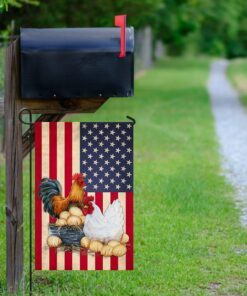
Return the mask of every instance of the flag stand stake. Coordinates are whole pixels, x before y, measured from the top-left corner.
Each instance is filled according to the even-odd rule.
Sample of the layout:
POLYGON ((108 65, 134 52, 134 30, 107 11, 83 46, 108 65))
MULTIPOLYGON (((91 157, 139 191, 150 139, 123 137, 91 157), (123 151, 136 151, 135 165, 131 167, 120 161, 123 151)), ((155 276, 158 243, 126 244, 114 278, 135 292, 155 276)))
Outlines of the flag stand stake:
MULTIPOLYGON (((32 295, 32 225, 33 221, 32 212, 32 129, 29 129, 29 133, 28 133, 27 137, 29 140, 30 149, 29 156, 29 223, 30 227, 29 236, 30 243, 29 248, 29 295, 32 295)), ((33 126, 32 117, 32 113, 30 109, 24 108, 20 110, 19 115, 19 119, 21 123, 26 125, 33 126), (25 122, 22 118, 23 113, 27 113, 29 116, 29 122, 25 122)))

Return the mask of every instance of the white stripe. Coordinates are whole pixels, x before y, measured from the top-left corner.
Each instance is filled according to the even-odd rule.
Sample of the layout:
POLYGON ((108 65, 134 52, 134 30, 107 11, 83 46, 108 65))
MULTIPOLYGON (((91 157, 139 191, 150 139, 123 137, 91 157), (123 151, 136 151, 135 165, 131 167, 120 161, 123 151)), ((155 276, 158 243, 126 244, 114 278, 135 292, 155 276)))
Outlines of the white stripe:
MULTIPOLYGON (((80 123, 72 123, 72 174, 79 173, 80 171, 80 123)), ((76 250, 73 250, 72 253, 72 269, 75 270, 80 270, 80 252, 76 250)))
MULTIPOLYGON (((44 122, 43 124, 42 122, 42 178, 47 177, 49 177, 49 124, 48 122, 44 122)), ((49 215, 48 213, 43 211, 43 207, 42 209, 42 269, 45 270, 49 270, 49 249, 47 245, 47 240, 49 233, 48 234, 49 219, 49 215)))
MULTIPOLYGON (((120 202, 123 209, 124 217, 124 233, 126 233, 126 221, 127 223, 126 218, 126 193, 124 192, 120 192, 119 194, 118 192, 118 197, 120 202)), ((118 258, 118 269, 121 270, 126 270, 126 255, 123 256, 118 258)))
MULTIPOLYGON (((88 270, 95 270, 95 253, 93 252, 88 251, 87 261, 88 263, 88 270)), ((90 195, 94 197, 95 197, 95 193, 93 192, 88 192, 88 195, 90 195)))
MULTIPOLYGON (((111 193, 107 192, 105 193, 103 193, 103 214, 109 205, 111 201, 111 193)), ((110 257, 103 257, 103 270, 110 270, 111 268, 111 262, 110 257)))
MULTIPOLYGON (((61 122, 57 124, 57 180, 60 182, 62 189, 61 195, 64 196, 64 170, 64 124, 65 123, 61 122)), ((57 248, 57 269, 60 270, 64 270, 65 266, 65 254, 62 246, 62 248, 57 248)))

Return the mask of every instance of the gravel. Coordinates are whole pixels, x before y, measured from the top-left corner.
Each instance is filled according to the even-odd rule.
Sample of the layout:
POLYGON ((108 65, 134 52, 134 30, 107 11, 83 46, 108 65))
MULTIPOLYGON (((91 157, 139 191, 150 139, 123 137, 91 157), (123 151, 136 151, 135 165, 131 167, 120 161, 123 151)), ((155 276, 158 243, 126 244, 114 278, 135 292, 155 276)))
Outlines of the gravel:
POLYGON ((226 70, 229 63, 225 60, 220 60, 212 63, 208 84, 208 90, 211 99, 213 112, 214 113, 216 130, 220 145, 220 150, 222 162, 222 169, 223 173, 236 190, 236 205, 241 211, 241 217, 240 219, 243 226, 247 227, 247 114, 245 109, 240 102, 238 93, 232 86, 228 80, 226 74, 226 70))

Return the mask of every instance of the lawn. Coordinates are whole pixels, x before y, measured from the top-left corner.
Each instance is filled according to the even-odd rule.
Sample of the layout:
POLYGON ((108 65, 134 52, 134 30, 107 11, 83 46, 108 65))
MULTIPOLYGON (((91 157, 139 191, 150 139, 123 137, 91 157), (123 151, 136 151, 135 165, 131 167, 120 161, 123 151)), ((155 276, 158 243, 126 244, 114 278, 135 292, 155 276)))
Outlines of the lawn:
MULTIPOLYGON (((34 272, 34 295, 169 295, 247 295, 246 285, 247 273, 246 263, 247 259, 247 240, 246 231, 239 225, 239 214, 234 205, 232 190, 220 173, 218 148, 210 105, 205 87, 209 68, 209 60, 199 59, 167 59, 159 63, 136 81, 135 97, 130 99, 111 99, 94 115, 75 115, 66 118, 71 121, 124 121, 127 114, 134 117, 137 122, 135 129, 135 271, 126 272, 34 272)), ((24 224, 26 244, 25 258, 28 259, 28 211, 26 209, 24 224)), ((5 239, 1 234, 0 250, 0 265, 4 267, 5 249, 5 239)), ((0 294, 5 295, 5 271, 3 267, 0 272, 0 294)), ((4 234, 4 201, 1 197, 0 230, 4 234)), ((24 190, 28 191, 28 174, 24 174, 24 190)), ((4 194, 3 168, 1 168, 1 194, 4 194)), ((25 204, 24 208, 28 209, 28 192, 25 192, 25 204)), ((26 275, 29 268, 26 264, 26 275)))
POLYGON ((231 63, 228 69, 228 74, 233 84, 239 92, 243 103, 246 107, 247 105, 247 59, 236 59, 235 61, 231 62, 231 63))

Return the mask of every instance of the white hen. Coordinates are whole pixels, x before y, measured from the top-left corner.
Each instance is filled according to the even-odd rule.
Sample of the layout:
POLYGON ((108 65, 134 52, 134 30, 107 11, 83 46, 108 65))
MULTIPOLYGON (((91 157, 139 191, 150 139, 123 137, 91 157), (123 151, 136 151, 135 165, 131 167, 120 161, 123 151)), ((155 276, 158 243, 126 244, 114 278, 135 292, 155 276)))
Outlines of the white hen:
POLYGON ((87 237, 94 240, 99 240, 105 243, 111 240, 115 240, 120 241, 122 234, 123 236, 124 219, 123 210, 120 202, 117 198, 113 203, 109 205, 104 214, 103 214, 98 206, 93 202, 94 209, 93 213, 86 216, 84 227, 84 232, 87 237))

